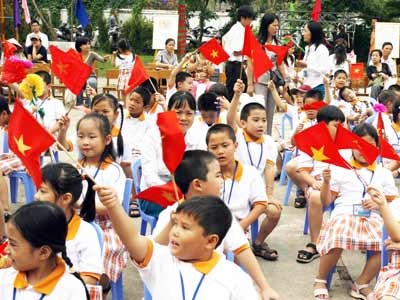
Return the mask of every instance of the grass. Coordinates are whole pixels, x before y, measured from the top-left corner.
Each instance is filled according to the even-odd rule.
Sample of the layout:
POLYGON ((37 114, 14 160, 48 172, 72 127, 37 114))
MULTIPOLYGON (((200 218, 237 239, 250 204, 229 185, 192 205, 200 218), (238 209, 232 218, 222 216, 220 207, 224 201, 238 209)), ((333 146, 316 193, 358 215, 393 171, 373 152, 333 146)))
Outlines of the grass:
MULTIPOLYGON (((98 76, 101 77, 105 77, 106 70, 116 68, 112 66, 111 61, 106 61, 108 62, 102 63, 97 62, 96 65, 98 72, 98 76)), ((153 62, 154 60, 154 56, 150 55, 140 55, 141 61, 142 59, 143 64, 147 64, 153 62)), ((101 55, 107 55, 107 53, 104 53, 100 51, 98 53, 101 55)))

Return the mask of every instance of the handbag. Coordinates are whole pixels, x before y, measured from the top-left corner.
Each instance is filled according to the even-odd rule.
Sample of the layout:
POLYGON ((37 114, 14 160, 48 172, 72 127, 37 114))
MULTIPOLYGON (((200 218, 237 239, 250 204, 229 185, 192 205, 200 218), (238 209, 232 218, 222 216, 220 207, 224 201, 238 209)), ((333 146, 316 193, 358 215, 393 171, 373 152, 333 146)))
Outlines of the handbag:
POLYGON ((384 80, 383 76, 380 75, 375 78, 369 81, 368 85, 369 87, 372 86, 377 86, 384 87, 384 80))
POLYGON ((276 87, 283 86, 285 85, 285 81, 283 77, 279 71, 279 70, 275 69, 277 70, 271 71, 270 72, 270 76, 276 87))

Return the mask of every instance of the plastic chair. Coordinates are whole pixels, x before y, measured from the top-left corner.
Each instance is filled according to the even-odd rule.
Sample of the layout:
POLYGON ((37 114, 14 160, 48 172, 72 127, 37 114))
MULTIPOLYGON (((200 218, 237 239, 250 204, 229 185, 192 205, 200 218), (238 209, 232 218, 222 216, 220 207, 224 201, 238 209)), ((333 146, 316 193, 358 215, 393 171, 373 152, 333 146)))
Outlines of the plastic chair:
POLYGON ((96 231, 99 242, 100 248, 102 252, 104 241, 104 239, 103 232, 99 225, 93 221, 92 222, 88 223, 92 225, 95 230, 96 231))
POLYGON ((382 243, 381 260, 381 267, 388 265, 388 251, 386 247, 384 245, 384 241, 388 238, 388 234, 386 229, 387 228, 383 227, 382 232, 382 243))
MULTIPOLYGON (((303 233, 304 235, 308 235, 309 222, 308 209, 308 203, 307 201, 306 207, 306 211, 304 224, 303 233)), ((333 210, 334 206, 334 203, 329 204, 331 205, 325 206, 323 208, 323 213, 327 211, 329 211, 329 213, 333 210)))
POLYGON ((284 152, 283 159, 282 168, 280 176, 279 185, 284 185, 287 177, 286 166, 286 165, 292 158, 294 152, 295 151, 286 149, 284 152))
POLYGON ((283 201, 283 205, 286 206, 288 205, 290 196, 293 186, 293 181, 289 178, 291 177, 288 177, 288 181, 286 189, 285 194, 283 201))
POLYGON ((24 185, 25 189, 25 193, 26 203, 29 203, 34 201, 34 196, 36 192, 36 189, 32 179, 30 175, 29 175, 24 171, 14 171, 9 174, 10 188, 11 201, 12 203, 16 203, 18 198, 18 181, 21 180, 24 185))
POLYGON ((286 122, 290 123, 289 124, 290 129, 293 130, 293 122, 292 117, 286 113, 282 115, 281 124, 281 135, 282 139, 286 139, 285 138, 286 122))
POLYGON ((251 229, 250 227, 251 233, 251 238, 253 244, 256 240, 258 235, 259 225, 258 219, 256 220, 251 224, 251 229))
POLYGON ((136 193, 137 195, 140 191, 140 183, 142 172, 141 165, 141 161, 139 160, 137 160, 132 166, 133 181, 136 193))

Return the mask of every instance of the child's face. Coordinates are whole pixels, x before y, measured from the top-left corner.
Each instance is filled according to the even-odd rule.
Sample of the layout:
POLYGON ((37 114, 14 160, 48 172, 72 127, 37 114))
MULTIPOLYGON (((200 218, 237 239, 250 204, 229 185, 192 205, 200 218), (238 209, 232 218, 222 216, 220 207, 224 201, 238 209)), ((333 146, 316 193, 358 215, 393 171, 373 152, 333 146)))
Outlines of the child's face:
POLYGON ((110 123, 110 126, 112 126, 118 116, 118 110, 114 110, 109 101, 108 100, 104 100, 104 101, 97 102, 93 107, 92 111, 103 115, 106 116, 110 123))
POLYGON ((16 270, 24 272, 32 270, 38 268, 42 259, 40 254, 41 250, 40 248, 36 249, 32 247, 28 241, 24 238, 13 222, 8 222, 6 225, 8 235, 9 243, 8 247, 6 249, 7 254, 12 261, 12 265, 16 270))
POLYGON ((187 102, 185 102, 182 107, 178 108, 172 107, 171 111, 176 111, 179 123, 179 124, 185 135, 187 131, 192 125, 194 120, 195 113, 190 107, 187 102))
POLYGON ((138 93, 134 92, 130 94, 128 102, 128 110, 131 117, 138 118, 142 113, 144 109, 144 104, 143 99, 138 93))
POLYGON ((63 198, 64 195, 57 197, 56 193, 55 193, 53 188, 49 183, 43 182, 42 182, 40 186, 35 195, 35 200, 38 201, 45 201, 53 203, 57 205, 63 209, 65 213, 66 212, 70 205, 70 198, 64 197, 63 198))
POLYGON ((248 117, 246 121, 242 120, 240 122, 245 131, 253 138, 259 139, 265 132, 267 126, 267 122, 266 111, 264 110, 258 109, 254 109, 252 110, 251 110, 248 117))
POLYGON ((338 89, 342 88, 346 85, 347 77, 345 74, 341 73, 337 75, 334 79, 335 87, 338 89))
POLYGON ((212 162, 207 165, 208 171, 206 181, 200 180, 201 184, 201 192, 200 190, 201 195, 210 195, 218 197, 220 197, 223 184, 223 180, 222 173, 220 169, 220 166, 217 160, 213 160, 212 162))
POLYGON ((178 85, 178 90, 181 91, 185 91, 190 92, 192 90, 193 84, 193 78, 191 77, 187 77, 183 82, 179 82, 178 85))
POLYGON ((210 126, 217 122, 218 120, 218 113, 215 111, 200 111, 200 114, 203 120, 206 124, 210 126))
MULTIPOLYGON (((358 150, 352 150, 353 156, 355 160, 356 161, 362 165, 367 165, 367 163, 363 156, 362 155, 358 150)), ((376 147, 377 146, 375 141, 374 138, 368 135, 366 135, 361 138, 363 139, 369 143, 376 147)))
POLYGON ((193 217, 187 214, 183 213, 179 213, 175 215, 174 222, 169 234, 169 245, 172 254, 179 259, 185 261, 189 261, 198 260, 201 258, 212 249, 209 242, 210 236, 204 236, 204 230, 193 217))
POLYGON ((216 156, 218 160, 219 164, 221 168, 227 167, 235 161, 234 155, 236 150, 237 144, 232 141, 227 133, 223 132, 220 132, 209 135, 208 150, 216 156))
POLYGON ((104 137, 100 130, 99 131, 100 124, 98 124, 98 121, 91 119, 86 119, 81 121, 79 127, 77 131, 77 142, 79 150, 84 157, 88 159, 94 159, 98 160, 101 156, 104 151, 105 147, 111 142, 111 135, 104 137))
POLYGON ((357 100, 357 97, 355 93, 352 89, 347 88, 343 91, 342 95, 345 101, 349 102, 353 102, 353 101, 357 100))
MULTIPOLYGON (((308 119, 311 120, 317 119, 316 118, 318 111, 316 110, 306 110, 306 114, 308 119)), ((307 104, 311 104, 317 101, 315 98, 307 98, 304 100, 304 104, 307 105, 307 104)))

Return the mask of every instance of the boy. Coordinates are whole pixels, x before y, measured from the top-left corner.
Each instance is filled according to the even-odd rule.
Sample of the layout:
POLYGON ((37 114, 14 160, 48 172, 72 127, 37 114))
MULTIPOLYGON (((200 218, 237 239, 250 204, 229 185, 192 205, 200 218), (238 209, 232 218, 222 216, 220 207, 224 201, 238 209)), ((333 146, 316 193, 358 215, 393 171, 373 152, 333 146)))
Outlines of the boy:
MULTIPOLYGON (((219 165, 215 156, 209 152, 200 150, 186 151, 182 160, 174 174, 177 185, 184 195, 184 199, 190 199, 194 197, 207 195, 216 196, 220 195, 223 180, 219 165)), ((236 260, 249 274, 260 288, 263 299, 279 299, 278 295, 268 284, 253 254, 250 249, 248 242, 241 228, 234 218, 232 224, 223 242, 217 250, 221 250, 221 253, 225 249, 234 252, 236 260)), ((171 215, 175 210, 179 203, 175 203, 160 213, 158 221, 153 233, 156 238, 155 241, 161 244, 168 244, 168 233, 172 227, 171 215)))
POLYGON ((222 241, 232 222, 232 217, 227 207, 218 197, 206 196, 193 198, 179 205, 174 216, 174 224, 169 234, 169 246, 163 246, 139 234, 136 228, 124 211, 114 189, 110 187, 96 186, 93 188, 98 192, 101 202, 106 206, 114 228, 127 249, 139 272, 141 277, 154 299, 195 299, 225 299, 258 299, 257 294, 248 275, 237 266, 221 257, 214 250, 222 241))
POLYGON ((149 104, 145 107, 145 108, 147 119, 150 122, 156 123, 158 113, 162 112, 167 111, 167 109, 165 99, 163 95, 162 95, 158 92, 159 88, 158 83, 156 79, 152 77, 151 77, 143 83, 142 82, 141 87, 145 88, 150 92, 151 96, 149 104), (155 88, 156 90, 153 89, 155 88))
POLYGON ((175 92, 180 91, 184 91, 191 92, 193 85, 193 78, 191 74, 187 72, 182 71, 184 66, 189 62, 192 53, 187 53, 182 59, 180 63, 171 71, 169 79, 167 81, 167 86, 166 97, 167 105, 170 98, 175 92))

